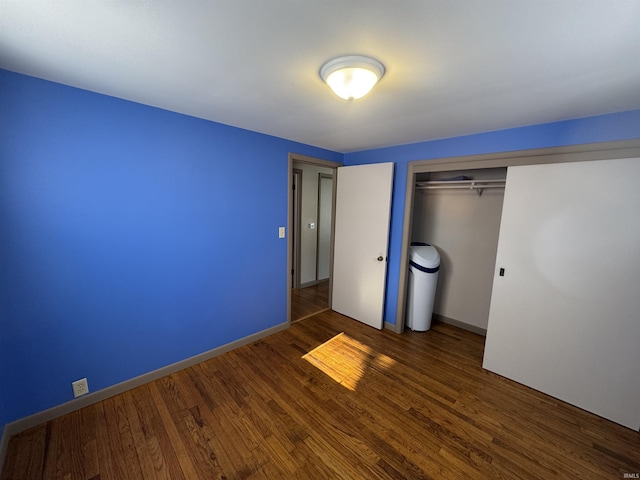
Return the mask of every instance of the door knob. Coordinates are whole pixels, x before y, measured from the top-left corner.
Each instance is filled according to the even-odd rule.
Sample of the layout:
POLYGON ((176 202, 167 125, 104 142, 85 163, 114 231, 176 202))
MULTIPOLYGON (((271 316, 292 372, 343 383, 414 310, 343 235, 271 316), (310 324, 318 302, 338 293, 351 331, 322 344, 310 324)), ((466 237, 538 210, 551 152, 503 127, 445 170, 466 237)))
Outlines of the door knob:
POLYGON ((383 256, 379 256, 378 258, 377 256, 377 261, 382 262, 384 260, 383 256))

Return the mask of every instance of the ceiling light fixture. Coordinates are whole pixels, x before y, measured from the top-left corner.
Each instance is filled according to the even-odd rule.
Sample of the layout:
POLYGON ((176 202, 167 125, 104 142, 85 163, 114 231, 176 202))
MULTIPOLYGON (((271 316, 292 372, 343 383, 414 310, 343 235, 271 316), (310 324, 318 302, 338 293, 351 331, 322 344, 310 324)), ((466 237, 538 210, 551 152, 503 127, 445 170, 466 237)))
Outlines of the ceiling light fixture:
POLYGON ((356 55, 350 55, 333 59, 323 65, 320 70, 320 76, 331 88, 339 97, 350 101, 361 98, 369 92, 377 82, 381 79, 385 72, 383 64, 373 58, 356 55))

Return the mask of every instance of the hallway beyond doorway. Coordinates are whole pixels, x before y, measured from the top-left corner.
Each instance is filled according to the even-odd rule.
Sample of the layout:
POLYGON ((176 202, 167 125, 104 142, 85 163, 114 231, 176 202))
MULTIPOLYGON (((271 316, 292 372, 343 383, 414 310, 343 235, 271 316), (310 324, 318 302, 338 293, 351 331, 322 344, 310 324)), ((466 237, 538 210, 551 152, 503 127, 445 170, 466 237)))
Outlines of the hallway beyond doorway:
POLYGON ((329 303, 328 299, 329 291, 329 281, 327 280, 312 286, 300 289, 291 289, 291 322, 293 323, 309 317, 329 309, 329 303))

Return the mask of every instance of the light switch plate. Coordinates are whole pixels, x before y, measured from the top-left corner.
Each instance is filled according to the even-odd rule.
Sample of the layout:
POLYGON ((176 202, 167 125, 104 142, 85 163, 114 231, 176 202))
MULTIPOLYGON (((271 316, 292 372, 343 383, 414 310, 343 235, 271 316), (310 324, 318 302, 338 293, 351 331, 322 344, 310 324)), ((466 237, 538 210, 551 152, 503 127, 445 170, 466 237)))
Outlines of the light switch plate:
POLYGON ((278 232, 279 238, 285 238, 285 227, 279 227, 278 232))

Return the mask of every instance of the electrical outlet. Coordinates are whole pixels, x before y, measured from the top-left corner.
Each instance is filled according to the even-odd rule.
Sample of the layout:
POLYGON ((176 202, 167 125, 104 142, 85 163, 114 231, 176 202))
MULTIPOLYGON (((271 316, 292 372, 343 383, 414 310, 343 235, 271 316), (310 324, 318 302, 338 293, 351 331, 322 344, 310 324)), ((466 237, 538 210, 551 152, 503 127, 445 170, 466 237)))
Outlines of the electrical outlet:
POLYGON ((85 378, 72 382, 73 393, 75 398, 85 395, 89 393, 88 383, 86 378, 85 378))

